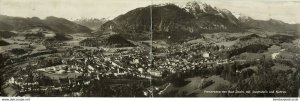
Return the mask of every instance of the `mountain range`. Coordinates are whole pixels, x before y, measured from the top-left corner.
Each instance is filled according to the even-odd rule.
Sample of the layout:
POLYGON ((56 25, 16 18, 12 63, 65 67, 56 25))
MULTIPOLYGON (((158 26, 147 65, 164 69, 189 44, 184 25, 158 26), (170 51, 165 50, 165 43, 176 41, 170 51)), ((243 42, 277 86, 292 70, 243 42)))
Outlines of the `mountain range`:
POLYGON ((67 34, 74 33, 90 33, 91 31, 91 29, 82 25, 77 24, 73 22, 63 18, 59 18, 51 16, 44 19, 41 19, 37 17, 27 18, 17 17, 13 17, 4 15, 0 15, 0 30, 7 31, 22 31, 29 30, 35 28, 43 28, 49 30, 51 30, 58 33, 63 33, 67 34))
POLYGON ((104 24, 108 19, 102 18, 103 19, 91 18, 80 18, 82 19, 78 19, 74 20, 75 23, 85 26, 91 29, 95 30, 101 27, 103 23, 104 24))
POLYGON ((151 35, 149 35, 152 19, 153 39, 170 39, 176 41, 183 40, 189 37, 194 37, 200 35, 202 33, 225 32, 241 32, 246 31, 249 29, 258 29, 267 31, 278 32, 289 32, 294 33, 298 32, 298 24, 291 24, 285 23, 281 21, 272 19, 266 21, 262 20, 255 20, 250 17, 241 17, 237 18, 228 10, 224 9, 220 9, 204 3, 194 2, 188 2, 185 7, 180 7, 174 4, 169 4, 153 5, 145 7, 137 8, 119 16, 103 24, 97 31, 100 35, 101 34, 112 31, 122 34, 123 36, 133 40, 138 39, 146 39, 151 35))
POLYGON ((248 27, 249 28, 254 28, 268 31, 279 32, 288 32, 293 33, 298 32, 299 26, 299 24, 289 24, 279 20, 274 19, 264 20, 256 20, 250 17, 246 16, 241 16, 238 18, 240 22, 244 24, 244 26, 248 27))
POLYGON ((277 20, 273 19, 267 20, 256 20, 246 16, 242 16, 238 18, 233 15, 229 10, 224 9, 220 9, 204 3, 194 2, 188 2, 185 7, 180 7, 174 4, 169 4, 151 5, 146 7, 142 7, 134 9, 111 20, 103 19, 90 18, 82 19, 78 19, 73 22, 63 18, 59 18, 51 16, 44 19, 42 19, 35 17, 29 18, 13 17, 4 15, 0 15, 0 30, 5 31, 22 31, 38 27, 53 31, 57 33, 62 33, 66 34, 73 33, 88 33, 92 32, 92 28, 96 34, 101 35, 109 33, 119 34, 123 37, 132 40, 150 40, 150 29, 152 26, 153 36, 153 40, 160 39, 167 39, 175 41, 181 41, 191 37, 201 36, 201 33, 228 32, 243 32, 249 29, 255 29, 268 31, 275 32, 279 32, 298 33, 299 24, 290 24, 277 20))
POLYGON ((201 5, 201 6, 197 3, 193 3, 185 8, 181 8, 174 4, 156 5, 149 6, 135 9, 117 17, 114 19, 105 23, 102 27, 98 29, 98 32, 102 33, 108 30, 116 31, 124 34, 131 33, 131 37, 130 35, 129 38, 139 35, 141 33, 149 32, 151 24, 151 16, 152 16, 153 36, 154 39, 159 39, 168 37, 172 37, 178 39, 185 37, 199 35, 198 33, 209 32, 213 32, 226 31, 230 32, 241 31, 240 25, 237 18, 234 17, 229 11, 225 10, 220 10, 216 8, 211 7, 210 5, 201 5), (152 10, 152 15, 151 14, 149 10, 152 10), (204 6, 204 9, 201 9, 202 6, 204 6))

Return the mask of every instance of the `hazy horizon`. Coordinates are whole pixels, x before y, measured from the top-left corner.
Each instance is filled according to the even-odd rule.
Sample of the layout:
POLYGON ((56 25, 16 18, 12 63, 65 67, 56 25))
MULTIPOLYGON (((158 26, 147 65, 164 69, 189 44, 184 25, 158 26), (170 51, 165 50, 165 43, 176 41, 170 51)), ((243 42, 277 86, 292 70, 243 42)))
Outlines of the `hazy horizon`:
POLYGON ((246 0, 187 0, 126 0, 88 0, 84 1, 80 0, 0 0, 0 14, 9 16, 24 17, 38 17, 43 19, 49 16, 52 16, 64 18, 72 20, 83 18, 99 18, 97 19, 105 18, 112 19, 118 16, 136 8, 143 7, 153 4, 158 4, 173 3, 183 7, 187 2, 191 1, 195 1, 209 4, 220 9, 229 9, 237 18, 240 14, 245 15, 253 18, 259 20, 277 19, 291 24, 300 23, 300 13, 298 13, 300 8, 300 1, 290 0, 254 0, 250 1, 246 0))

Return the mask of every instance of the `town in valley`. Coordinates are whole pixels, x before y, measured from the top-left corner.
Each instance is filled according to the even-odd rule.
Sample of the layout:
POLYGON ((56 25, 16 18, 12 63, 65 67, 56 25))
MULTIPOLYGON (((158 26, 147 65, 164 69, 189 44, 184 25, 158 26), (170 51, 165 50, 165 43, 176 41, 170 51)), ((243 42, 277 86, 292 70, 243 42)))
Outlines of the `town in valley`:
POLYGON ((112 19, 94 18, 77 19, 72 21, 64 18, 50 16, 43 19, 36 17, 18 17, 6 15, 0 15, 0 91, 0 96, 58 97, 295 97, 299 96, 299 83, 300 51, 299 24, 291 24, 276 19, 262 20, 257 20, 247 16, 241 16, 237 17, 228 10, 219 8, 202 2, 187 2, 184 7, 171 3, 150 5, 133 9, 112 19), (237 91, 233 93, 212 93, 220 91, 237 91), (273 93, 263 93, 263 91, 276 91, 273 93), (251 90, 255 93, 245 93, 251 90))

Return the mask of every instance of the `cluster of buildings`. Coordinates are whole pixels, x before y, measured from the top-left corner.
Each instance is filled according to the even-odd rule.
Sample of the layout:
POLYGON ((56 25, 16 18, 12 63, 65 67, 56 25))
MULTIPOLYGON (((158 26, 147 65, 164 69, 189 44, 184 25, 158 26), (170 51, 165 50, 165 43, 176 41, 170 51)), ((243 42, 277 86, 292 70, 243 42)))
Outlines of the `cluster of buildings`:
POLYGON ((75 88, 81 88, 84 86, 89 86, 92 80, 111 79, 133 79, 142 78, 146 79, 163 78, 165 73, 172 73, 183 72, 196 69, 194 68, 213 68, 214 66, 226 63, 230 63, 230 60, 218 58, 214 53, 220 51, 221 49, 216 47, 208 46, 203 46, 185 47, 179 46, 181 47, 171 47, 166 50, 170 53, 167 53, 163 56, 150 56, 149 51, 142 48, 136 48, 128 49, 124 51, 113 51, 116 53, 108 54, 104 54, 107 50, 96 49, 92 50, 74 49, 66 49, 66 53, 61 54, 62 60, 62 64, 36 69, 36 71, 42 74, 47 73, 49 78, 52 79, 51 75, 52 76, 60 75, 60 79, 52 80, 53 82, 46 86, 42 85, 38 82, 29 83, 23 80, 23 84, 26 83, 26 86, 17 84, 14 79, 9 80, 9 83, 18 85, 21 89, 20 92, 31 92, 44 91, 45 94, 51 94, 48 92, 50 88, 53 94, 70 94, 73 96, 81 94, 80 89, 75 88), (81 74, 79 75, 72 75, 76 77, 62 77, 61 75, 73 74, 81 74), (75 90, 70 91, 70 88, 75 90), (66 93, 67 90, 71 92, 66 93))

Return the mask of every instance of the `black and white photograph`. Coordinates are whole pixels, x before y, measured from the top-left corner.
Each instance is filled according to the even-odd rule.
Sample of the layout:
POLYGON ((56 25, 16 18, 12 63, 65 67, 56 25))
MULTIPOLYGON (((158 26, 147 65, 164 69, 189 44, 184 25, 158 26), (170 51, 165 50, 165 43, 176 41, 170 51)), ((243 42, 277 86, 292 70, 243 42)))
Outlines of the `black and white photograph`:
POLYGON ((300 97, 300 32, 300 1, 290 0, 0 0, 0 97, 52 97, 117 98, 210 98, 218 97, 225 98, 238 98, 242 97, 251 98, 277 98, 287 97, 296 98, 300 97))

